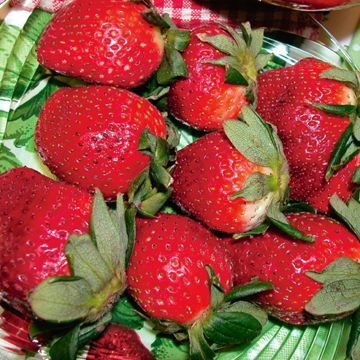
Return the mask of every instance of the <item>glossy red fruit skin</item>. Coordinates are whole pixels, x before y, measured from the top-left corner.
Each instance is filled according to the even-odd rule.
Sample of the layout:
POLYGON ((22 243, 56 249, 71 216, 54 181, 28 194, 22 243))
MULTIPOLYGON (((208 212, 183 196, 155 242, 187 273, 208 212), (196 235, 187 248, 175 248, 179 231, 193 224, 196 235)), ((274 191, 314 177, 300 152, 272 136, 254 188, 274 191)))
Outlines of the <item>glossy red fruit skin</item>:
POLYGON ((159 28, 145 21, 141 13, 147 10, 146 6, 140 2, 136 2, 121 0, 112 0, 101 2, 94 0, 74 0, 60 10, 49 23, 41 36, 37 50, 38 60, 42 65, 65 75, 80 78, 87 82, 119 86, 123 88, 134 88, 144 83, 157 69, 161 63, 164 49, 164 44, 159 28))
POLYGON ((210 306, 210 294, 209 277, 204 265, 210 265, 218 277, 225 291, 229 290, 232 285, 232 272, 231 265, 223 242, 210 232, 192 219, 180 215, 160 213, 155 219, 137 219, 137 235, 128 270, 128 290, 142 308, 153 318, 172 320, 182 324, 191 323, 206 313, 210 306))
POLYGON ((247 178, 255 172, 267 173, 267 169, 248 161, 231 143, 223 132, 213 132, 202 137, 178 152, 175 169, 172 175, 174 180, 173 185, 173 198, 180 207, 206 225, 215 230, 228 233, 235 233, 247 231, 254 226, 254 221, 263 222, 268 201, 250 202, 242 198, 231 200, 230 196, 242 189, 247 178))
POLYGON ((129 185, 149 164, 149 156, 141 154, 137 149, 141 133, 146 128, 155 135, 165 138, 166 134, 165 120, 155 106, 145 99, 125 90, 112 87, 91 85, 77 88, 64 88, 57 91, 49 98, 41 112, 35 131, 35 139, 36 147, 41 158, 53 173, 61 179, 91 192, 98 187, 107 199, 114 199, 119 192, 125 193, 129 185))
POLYGON ((203 42, 198 38, 198 34, 216 35, 221 34, 229 36, 219 25, 210 25, 194 29, 191 33, 190 41, 188 46, 183 53, 183 57, 188 67, 188 78, 177 81, 171 86, 168 97, 168 103, 170 111, 177 119, 197 129, 206 130, 222 129, 222 120, 236 119, 240 113, 242 108, 247 102, 245 95, 246 90, 244 86, 229 84, 225 83, 225 68, 222 66, 210 64, 209 61, 216 60, 226 55, 210 45, 203 42))
POLYGON ((134 330, 121 324, 117 324, 111 323, 100 338, 90 344, 90 348, 87 354, 86 360, 154 360, 154 357, 147 348, 143 345, 139 336, 134 330))
POLYGON ((299 230, 316 237, 315 243, 307 243, 299 240, 295 240, 275 230, 269 230, 266 234, 237 241, 229 240, 228 246, 234 266, 234 284, 238 285, 249 281, 256 276, 265 281, 271 281, 275 289, 259 294, 256 298, 256 302, 268 312, 274 316, 288 323, 301 325, 311 323, 313 319, 305 315, 304 307, 321 287, 320 283, 316 282, 306 275, 305 271, 321 271, 328 265, 339 257, 347 257, 360 262, 360 244, 356 236, 341 224, 327 217, 308 213, 298 213, 286 215, 291 224, 299 230))
POLYGON ((48 276, 69 275, 70 271, 66 257, 64 253, 64 248, 69 235, 73 233, 82 234, 89 231, 89 226, 92 198, 88 193, 74 187, 51 179, 29 168, 16 168, 0 175, 0 220, 2 225, 0 229, 0 286, 3 299, 11 304, 15 309, 22 310, 26 308, 27 294, 48 276))
POLYGON ((336 191, 345 202, 351 195, 353 188, 351 181, 353 171, 359 162, 359 157, 338 173, 327 183, 325 179, 326 170, 335 146, 350 122, 349 118, 327 114, 311 106, 309 102, 329 104, 350 104, 355 102, 353 91, 345 85, 335 80, 321 79, 320 74, 333 66, 313 58, 307 58, 288 68, 271 70, 258 76, 258 102, 257 111, 264 119, 277 127, 279 135, 283 143, 284 151, 289 164, 290 176, 290 198, 305 201, 322 212, 329 212, 329 198, 336 191))

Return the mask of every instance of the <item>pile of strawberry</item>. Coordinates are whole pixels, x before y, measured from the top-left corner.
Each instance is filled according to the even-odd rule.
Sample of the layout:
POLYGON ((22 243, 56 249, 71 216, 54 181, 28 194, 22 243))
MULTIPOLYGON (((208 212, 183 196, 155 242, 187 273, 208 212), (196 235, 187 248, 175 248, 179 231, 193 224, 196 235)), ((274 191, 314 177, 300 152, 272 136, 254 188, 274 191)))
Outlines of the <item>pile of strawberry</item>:
MULTIPOLYGON (((308 324, 330 321, 350 315, 359 308, 360 256, 359 193, 355 190, 359 181, 360 123, 358 119, 359 74, 354 71, 341 70, 314 58, 305 59, 290 67, 263 71, 271 56, 262 52, 263 29, 252 30, 248 23, 242 24, 240 33, 226 26, 212 24, 188 31, 177 29, 166 14, 162 18, 148 1, 110 0, 100 4, 94 0, 73 0, 56 14, 43 33, 37 50, 39 62, 51 70, 85 81, 83 86, 61 89, 51 95, 41 112, 36 128, 35 139, 38 154, 58 180, 52 180, 28 168, 16 168, 0 176, 0 251, 1 297, 14 309, 44 322, 53 323, 50 351, 51 359, 75 359, 78 349, 98 336, 111 321, 110 309, 125 293, 131 296, 141 312, 162 331, 174 335, 178 341, 189 341, 191 359, 213 359, 218 349, 248 342, 260 334, 269 314, 291 324, 308 324), (199 139, 177 152, 178 126, 197 133, 199 139)), ((112 324, 89 352, 89 358, 108 359, 113 352, 137 359, 153 358, 131 331, 112 324)))

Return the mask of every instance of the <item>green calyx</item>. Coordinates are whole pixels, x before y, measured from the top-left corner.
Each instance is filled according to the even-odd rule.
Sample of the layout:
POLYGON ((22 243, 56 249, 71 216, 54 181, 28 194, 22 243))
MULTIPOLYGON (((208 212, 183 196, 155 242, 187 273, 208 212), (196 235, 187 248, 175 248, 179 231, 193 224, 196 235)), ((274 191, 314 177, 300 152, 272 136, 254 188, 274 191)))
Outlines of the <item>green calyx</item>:
POLYGON ((177 133, 170 123, 167 123, 167 140, 152 134, 146 128, 142 133, 138 147, 139 151, 151 157, 149 168, 145 169, 131 184, 128 191, 128 200, 130 207, 135 208, 137 212, 146 217, 154 217, 169 198, 172 192, 171 185, 173 181, 171 173, 175 160, 176 147, 179 141, 179 138, 177 133))
POLYGON ((360 240, 360 219, 359 215, 360 211, 360 205, 359 198, 355 198, 360 193, 356 193, 347 201, 349 202, 345 203, 341 200, 337 194, 334 194, 330 199, 330 204, 335 213, 340 217, 351 230, 351 231, 355 233, 360 240))
POLYGON ((209 290, 211 294, 211 302, 208 309, 204 309, 198 317, 190 322, 183 324, 164 319, 151 319, 155 324, 157 328, 160 332, 174 336, 177 341, 181 342, 187 340, 189 341, 189 358, 192 360, 210 360, 215 358, 217 350, 223 347, 235 346, 241 344, 249 342, 260 334, 267 321, 267 314, 255 304, 249 302, 251 297, 263 291, 268 291, 273 289, 271 282, 263 282, 256 278, 246 284, 235 287, 225 295, 224 291, 218 278, 210 266, 205 266, 209 276, 209 290))
POLYGON ((164 55, 160 66, 156 74, 156 78, 159 85, 166 86, 179 79, 187 77, 188 73, 187 66, 181 54, 186 48, 190 40, 190 31, 178 29, 172 22, 170 18, 166 13, 163 17, 168 26, 163 33, 165 44, 164 55))
POLYGON ((156 79, 159 85, 164 86, 168 86, 177 79, 186 77, 188 73, 186 64, 182 57, 181 52, 184 51, 188 44, 190 39, 190 31, 179 29, 174 25, 169 15, 168 14, 160 15, 156 8, 154 6, 150 0, 132 0, 130 1, 143 3, 149 9, 142 13, 143 18, 148 22, 160 28, 164 39, 165 44, 164 55, 160 66, 156 74, 156 79))
POLYGON ((356 105, 348 104, 342 105, 330 104, 312 103, 310 104, 323 112, 339 116, 349 117, 350 121, 350 124, 340 138, 335 147, 331 156, 325 176, 326 181, 329 181, 336 171, 343 167, 355 157, 360 151, 360 111, 359 107, 360 101, 360 73, 356 70, 352 71, 338 68, 334 68, 323 72, 320 76, 321 78, 335 80, 345 84, 354 91, 356 98, 356 105))
POLYGON ((198 34, 200 40, 209 44, 227 55, 217 60, 209 61, 209 63, 217 65, 224 66, 226 71, 225 82, 231 84, 246 86, 250 89, 255 90, 257 74, 259 70, 265 66, 272 57, 268 54, 261 54, 264 33, 264 29, 260 29, 252 30, 248 22, 241 24, 241 34, 237 32, 229 26, 221 25, 228 35, 220 34, 211 36, 204 34, 198 34))
POLYGON ((321 283, 322 287, 305 306, 305 310, 315 318, 320 318, 320 321, 324 319, 335 319, 344 317, 360 308, 360 264, 353 260, 345 257, 341 257, 331 263, 321 272, 309 271, 305 274, 315 281, 321 283))
POLYGON ((273 289, 272 284, 268 282, 261 282, 257 279, 253 279, 250 283, 239 286, 233 289, 226 295, 217 277, 210 266, 206 266, 210 280, 211 302, 211 308, 197 320, 188 326, 187 331, 190 344, 190 359, 203 360, 213 359, 217 349, 226 346, 233 346, 249 342, 261 333, 263 327, 267 321, 267 314, 257 306, 249 302, 244 300, 250 296, 256 295, 260 292, 273 289))
POLYGON ((92 236, 85 234, 80 236, 71 235, 65 249, 71 270, 72 276, 60 276, 48 278, 39 284, 29 295, 29 302, 36 317, 49 322, 64 323, 79 321, 86 323, 95 321, 103 317, 110 309, 124 291, 126 287, 125 267, 128 238, 124 215, 124 206, 121 195, 117 201, 117 210, 111 213, 108 209, 101 193, 96 190, 93 202, 91 221, 92 236))
MULTIPOLYGON (((232 200, 240 197, 250 202, 258 201, 266 198, 271 197, 271 202, 267 210, 267 222, 281 229, 292 237, 306 241, 314 241, 311 237, 305 235, 300 231, 292 227, 285 216, 282 212, 287 195, 289 179, 288 165, 283 150, 282 144, 279 138, 275 127, 270 124, 265 122, 258 114, 249 107, 243 107, 242 112, 238 120, 225 120, 223 123, 225 134, 236 149, 246 158, 251 162, 265 168, 264 172, 254 172, 245 182, 243 189, 231 196, 232 200)), ((235 238, 262 233, 268 229, 266 225, 260 223, 259 227, 246 234, 235 234, 235 238)))

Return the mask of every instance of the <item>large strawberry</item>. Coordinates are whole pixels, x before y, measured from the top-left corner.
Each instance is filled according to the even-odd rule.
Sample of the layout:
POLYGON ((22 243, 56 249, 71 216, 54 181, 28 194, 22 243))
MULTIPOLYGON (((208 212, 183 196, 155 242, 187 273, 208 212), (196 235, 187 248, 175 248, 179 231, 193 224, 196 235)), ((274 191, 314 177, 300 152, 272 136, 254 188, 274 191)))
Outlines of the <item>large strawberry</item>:
POLYGON ((113 0, 101 2, 94 0, 74 0, 60 10, 50 22, 41 37, 37 51, 39 62, 45 66, 66 75, 80 78, 86 81, 104 84, 118 85, 124 88, 133 88, 145 82, 157 69, 161 63, 164 50, 164 41, 162 37, 160 27, 152 24, 145 20, 142 14, 150 9, 141 1, 113 0))
POLYGON ((234 280, 235 284, 245 283, 257 275, 261 280, 272 281, 274 289, 258 295, 255 301, 270 314, 286 322, 294 324, 305 324, 326 321, 346 315, 360 305, 356 303, 356 294, 353 299, 349 294, 359 288, 355 281, 354 277, 360 281, 360 265, 354 262, 360 262, 360 244, 358 239, 343 225, 327 217, 308 213, 296 213, 287 215, 291 224, 308 234, 312 234, 316 239, 314 243, 310 244, 295 240, 274 230, 270 230, 265 234, 235 242, 231 240, 228 247, 234 264, 234 280), (343 291, 345 299, 341 297, 341 289, 348 289, 343 291), (316 272, 323 272, 322 276, 316 272))
POLYGON ((209 231, 191 219, 180 215, 161 213, 154 219, 138 219, 136 226, 137 234, 128 269, 129 292, 143 309, 149 314, 162 330, 175 334, 179 340, 185 339, 188 333, 190 341, 190 352, 193 357, 199 359, 212 359, 214 354, 207 342, 214 342, 221 345, 229 345, 243 342, 255 336, 261 328, 264 319, 262 314, 248 303, 242 301, 233 303, 224 302, 224 298, 233 301, 236 297, 233 291, 229 292, 232 285, 231 265, 224 244, 209 231))
POLYGON ((24 309, 29 291, 33 289, 43 280, 49 276, 62 275, 69 275, 70 271, 66 257, 63 250, 70 234, 75 233, 79 235, 89 231, 90 214, 92 198, 89 194, 75 187, 52 180, 29 168, 16 168, 0 175, 0 214, 2 226, 0 232, 0 273, 2 298, 12 306, 20 310, 24 309))
POLYGON ((266 64, 269 59, 267 55, 259 54, 262 45, 263 29, 252 31, 247 23, 242 26, 243 35, 238 34, 231 28, 213 24, 198 28, 192 31, 189 44, 184 52, 183 56, 188 68, 188 77, 178 81, 171 85, 168 100, 170 112, 178 119, 193 127, 204 130, 222 129, 222 120, 231 119, 236 119, 244 105, 250 102, 255 90, 257 71, 266 64))
POLYGON ((282 150, 282 146, 274 129, 263 121, 259 116, 248 107, 244 107, 240 120, 229 120, 224 122, 224 132, 213 132, 202 137, 178 152, 173 176, 174 200, 180 207, 211 228, 218 231, 234 234, 247 232, 256 229, 263 231, 264 227, 263 223, 267 218, 275 224, 284 224, 288 222, 281 213, 281 209, 286 196, 288 181, 288 172, 287 163, 282 150))
POLYGON ((154 360, 154 356, 150 352, 142 343, 138 334, 132 329, 126 326, 119 324, 110 324, 100 338, 92 342, 86 356, 86 360, 124 360, 128 359, 135 360, 154 360))
MULTIPOLYGON (((0 176, 1 192, 0 214, 1 218, 0 247, 1 299, 28 316, 30 307, 34 315, 40 319, 57 323, 70 323, 75 320, 80 320, 84 323, 101 320, 126 287, 125 274, 125 261, 127 238, 123 203, 118 196, 116 213, 110 214, 101 194, 96 192, 94 199, 87 193, 71 185, 64 184, 46 177, 31 169, 25 168, 16 168, 0 176), (91 226, 92 238, 88 235, 91 226)), ((75 329, 80 330, 79 323, 75 329)))
POLYGON ((61 179, 87 190, 93 191, 96 187, 100 189, 106 198, 114 199, 118 192, 125 193, 128 189, 129 185, 150 163, 149 155, 142 154, 138 149, 140 137, 145 129, 154 135, 165 138, 166 134, 165 120, 159 111, 147 100, 128 91, 111 87, 94 85, 75 88, 64 88, 57 91, 49 98, 41 112, 35 133, 36 147, 42 159, 52 172, 61 179))
POLYGON ((359 161, 355 154, 359 151, 358 138, 355 124, 357 100, 354 90, 358 89, 358 81, 354 73, 346 72, 314 58, 307 58, 288 68, 267 71, 258 77, 258 103, 257 110, 265 120, 277 126, 279 135, 283 143, 285 154, 289 163, 290 175, 290 196, 298 200, 307 201, 316 208, 324 212, 328 211, 329 197, 336 192, 345 200, 349 198, 353 189, 351 183, 351 177, 359 161), (348 164, 331 178, 334 172, 346 164, 348 164))

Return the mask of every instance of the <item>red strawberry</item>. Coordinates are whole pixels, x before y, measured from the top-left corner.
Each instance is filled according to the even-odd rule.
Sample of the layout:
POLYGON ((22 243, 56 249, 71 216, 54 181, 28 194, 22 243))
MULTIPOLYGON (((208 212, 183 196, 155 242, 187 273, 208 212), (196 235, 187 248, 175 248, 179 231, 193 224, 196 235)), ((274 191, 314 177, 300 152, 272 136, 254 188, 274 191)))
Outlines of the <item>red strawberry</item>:
POLYGON ((244 108, 242 114, 244 121, 228 121, 224 122, 226 135, 222 132, 213 132, 202 137, 178 152, 175 168, 173 174, 173 197, 178 205, 212 229, 228 233, 238 233, 246 232, 255 228, 264 222, 269 213, 279 212, 287 188, 288 180, 287 164, 282 152, 281 147, 275 132, 267 127, 258 116, 248 108, 244 108))
POLYGON ((110 324, 108 328, 104 332, 99 339, 91 343, 86 359, 91 360, 151 360, 155 359, 148 349, 143 345, 137 333, 132 329, 126 326, 119 324, 110 324))
POLYGON ((2 298, 18 310, 24 310, 28 294, 32 290, 43 280, 49 276, 70 274, 68 263, 63 250, 70 233, 82 234, 89 231, 89 224, 92 199, 89 194, 72 186, 52 180, 29 168, 16 168, 0 175, 0 217, 2 225, 0 231, 0 286, 2 293, 2 298))
POLYGON ((37 52, 39 62, 49 68, 69 76, 77 77, 89 82, 118 85, 124 88, 134 88, 145 82, 157 69, 161 63, 164 49, 164 42, 159 27, 151 24, 144 19, 142 13, 149 10, 143 3, 123 0, 111 0, 103 2, 92 0, 74 0, 62 8, 53 18, 44 32, 40 40, 37 52))
POLYGON ((241 190, 244 186, 246 179, 255 172, 266 174, 270 173, 269 169, 255 164, 246 159, 231 143, 223 132, 214 132, 204 136, 190 145, 178 152, 176 165, 173 175, 174 181, 173 185, 174 189, 173 197, 180 206, 192 215, 211 228, 216 230, 230 233, 245 232, 257 226, 265 220, 266 211, 271 202, 271 196, 267 196, 256 202, 250 202, 242 198, 231 200, 230 196, 241 190))
POLYGON ((42 159, 54 174, 65 181, 79 186, 84 189, 92 191, 97 187, 101 190, 106 198, 114 198, 118 192, 125 193, 129 185, 149 164, 149 156, 141 153, 138 149, 139 140, 142 132, 146 128, 155 135, 165 138, 166 134, 166 128, 164 119, 159 111, 148 101, 126 90, 103 86, 89 86, 74 88, 64 88, 57 91, 49 98, 40 115, 35 132, 36 147, 42 159))
MULTIPOLYGON (((337 259, 344 257, 360 262, 360 244, 357 238, 341 224, 329 218, 308 213, 296 213, 287 216, 291 224, 306 233, 311 234, 317 239, 311 244, 291 239, 287 236, 271 229, 264 235, 257 236, 236 242, 230 241, 228 246, 234 265, 234 280, 236 284, 244 283, 257 276, 264 281, 271 281, 275 289, 260 294, 256 299, 257 303, 272 315, 286 322, 294 324, 305 324, 318 321, 305 312, 305 306, 322 287, 320 283, 315 281, 306 274, 307 271, 322 271, 331 263, 337 259)), ((330 318, 322 317, 321 322, 330 318)))
POLYGON ((310 103, 317 103, 335 105, 356 105, 356 97, 352 88, 339 81, 325 77, 325 71, 334 68, 330 65, 314 58, 307 58, 288 68, 271 70, 262 74, 258 78, 258 102, 257 111, 268 121, 276 126, 284 147, 284 151, 289 163, 290 173, 290 196, 295 199, 307 201, 313 206, 324 212, 328 211, 329 199, 334 192, 338 193, 345 201, 349 198, 352 190, 351 179, 352 174, 359 161, 357 157, 327 182, 326 178, 328 165, 335 147, 350 122, 350 117, 330 114, 310 103))
POLYGON ((165 318, 183 324, 193 322, 209 309, 210 304, 209 277, 204 265, 210 265, 218 276, 225 291, 229 290, 232 284, 230 263, 227 254, 219 240, 210 232, 194 221, 186 217, 178 215, 161 213, 156 219, 137 219, 137 235, 128 270, 128 277, 129 291, 140 305, 151 317, 160 319, 165 318))
POLYGON ((247 42, 233 30, 219 25, 209 25, 192 30, 189 45, 182 55, 188 67, 188 77, 171 85, 168 100, 170 112, 178 119, 193 127, 204 130, 222 129, 222 120, 237 118, 243 106, 248 103, 247 92, 251 92, 254 88, 258 69, 267 62, 267 57, 263 55, 257 55, 261 48, 263 30, 256 30, 252 32, 248 25, 244 25, 243 31, 248 37, 254 39, 247 42), (252 41, 260 44, 260 48, 251 47, 252 41))
MULTIPOLYGON (((238 301, 244 294, 242 290, 234 289, 229 291, 232 284, 232 271, 225 245, 209 231, 191 219, 180 215, 161 213, 155 219, 138 219, 136 225, 137 235, 128 269, 128 277, 129 291, 136 301, 162 330, 175 336, 178 340, 189 338, 190 358, 209 360, 214 358, 215 354, 209 343, 222 346, 239 344, 252 339, 258 335, 266 321, 266 314, 252 304, 244 301, 238 301)), ((267 283, 265 288, 269 289, 267 283)))

